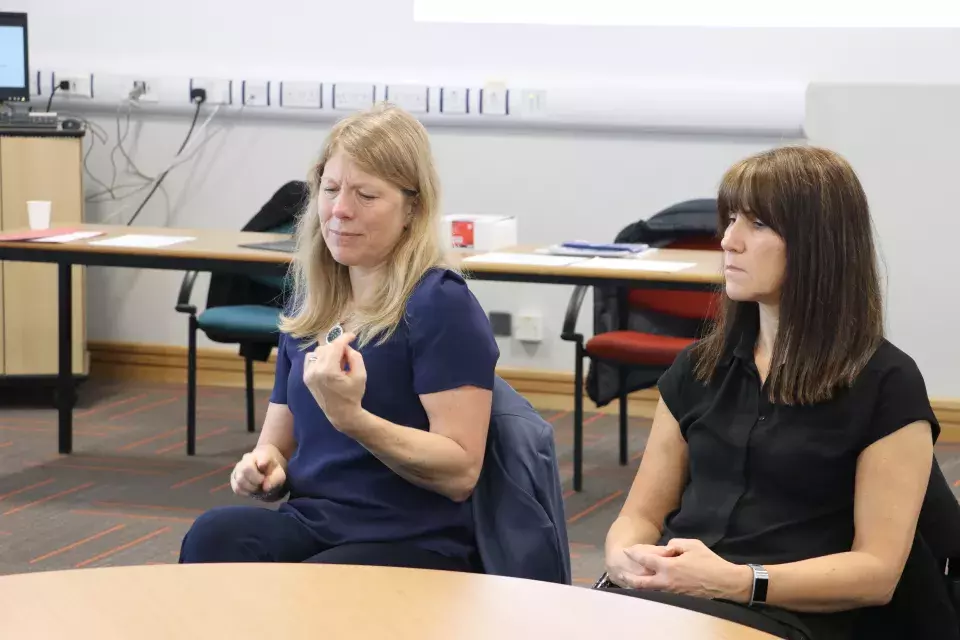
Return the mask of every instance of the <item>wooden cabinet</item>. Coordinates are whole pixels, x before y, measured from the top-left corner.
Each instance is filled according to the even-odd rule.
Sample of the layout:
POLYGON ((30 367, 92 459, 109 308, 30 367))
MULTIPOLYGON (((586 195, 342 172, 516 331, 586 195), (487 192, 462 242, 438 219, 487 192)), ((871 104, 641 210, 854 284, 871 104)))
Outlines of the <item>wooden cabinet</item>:
MULTIPOLYGON (((0 231, 22 230, 29 227, 26 202, 30 200, 47 200, 52 202, 52 225, 80 224, 83 219, 82 138, 75 135, 23 136, 0 133, 0 231)), ((41 376, 56 375, 58 366, 57 266, 52 264, 3 261, 0 265, 0 316, 2 323, 0 334, 0 376, 41 376)), ((73 369, 75 374, 86 375, 89 370, 86 343, 85 275, 83 267, 73 267, 73 369)))

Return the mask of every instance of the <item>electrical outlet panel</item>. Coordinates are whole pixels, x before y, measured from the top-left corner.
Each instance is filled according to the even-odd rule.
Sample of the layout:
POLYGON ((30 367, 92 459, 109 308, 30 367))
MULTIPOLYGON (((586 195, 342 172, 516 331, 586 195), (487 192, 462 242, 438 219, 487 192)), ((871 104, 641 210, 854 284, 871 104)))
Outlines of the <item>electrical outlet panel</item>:
POLYGON ((373 84, 353 83, 336 83, 333 89, 333 102, 332 107, 336 110, 361 110, 370 108, 373 104, 375 100, 375 87, 373 84))
POLYGON ((523 90, 509 92, 509 97, 508 101, 509 107, 508 113, 520 115, 522 117, 534 117, 545 116, 547 113, 546 91, 533 89, 521 89, 523 90))
POLYGON ((289 82, 285 81, 280 83, 280 106, 284 108, 307 108, 318 109, 322 108, 323 102, 323 84, 314 82, 289 82))
POLYGON ((119 100, 125 100, 130 99, 140 103, 157 103, 160 101, 159 86, 159 81, 153 78, 149 78, 145 76, 127 76, 120 78, 116 86, 117 96, 119 100))
POLYGON ((131 80, 127 96, 141 103, 156 103, 160 101, 158 90, 158 83, 151 79, 142 78, 131 80))
MULTIPOLYGON (((192 78, 190 84, 190 91, 197 89, 204 89, 206 93, 206 104, 215 105, 228 105, 232 104, 232 81, 227 79, 199 78, 192 78)), ((187 96, 187 100, 191 102, 190 97, 190 92, 188 91, 187 96)))
POLYGON ((57 88, 57 97, 68 97, 93 98, 93 74, 66 73, 54 72, 52 73, 51 84, 51 91, 63 82, 68 82, 68 88, 57 88))
POLYGON ((145 75, 121 75, 97 74, 96 91, 98 99, 104 99, 123 103, 130 100, 140 103, 160 103, 159 80, 145 75))
POLYGON ((535 312, 525 312, 517 315, 514 330, 514 337, 522 342, 535 343, 543 342, 543 323, 542 314, 535 312))
POLYGON ((443 87, 441 90, 441 101, 440 99, 441 112, 445 114, 465 114, 469 112, 468 103, 470 93, 468 88, 452 87, 443 87))
POLYGON ((242 86, 242 104, 246 106, 270 106, 270 82, 264 81, 250 81, 244 80, 242 86))
POLYGON ((497 115, 502 116, 508 114, 508 103, 509 93, 505 86, 501 83, 489 83, 481 89, 480 98, 480 113, 484 115, 497 115))
POLYGON ((412 113, 425 113, 429 111, 429 90, 427 86, 421 85, 391 85, 386 88, 386 100, 412 113))

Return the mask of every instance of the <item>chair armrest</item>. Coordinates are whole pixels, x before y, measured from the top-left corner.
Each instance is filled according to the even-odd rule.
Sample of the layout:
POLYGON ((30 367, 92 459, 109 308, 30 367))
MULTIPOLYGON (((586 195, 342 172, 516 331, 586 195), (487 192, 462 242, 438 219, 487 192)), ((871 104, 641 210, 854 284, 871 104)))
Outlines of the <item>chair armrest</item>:
POLYGON ((565 315, 561 335, 561 339, 566 341, 583 342, 583 335, 576 333, 576 324, 587 288, 585 285, 579 285, 575 287, 568 304, 565 315))
POLYGON ((187 313, 191 315, 195 315, 197 311, 196 307, 190 303, 190 299, 198 271, 188 271, 185 274, 181 284, 176 306, 176 311, 182 313, 187 313))

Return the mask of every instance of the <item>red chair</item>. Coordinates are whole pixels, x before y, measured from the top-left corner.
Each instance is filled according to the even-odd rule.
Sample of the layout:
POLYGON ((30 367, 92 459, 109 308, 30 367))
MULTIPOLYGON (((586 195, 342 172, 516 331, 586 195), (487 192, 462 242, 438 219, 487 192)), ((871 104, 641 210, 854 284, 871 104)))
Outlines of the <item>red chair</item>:
MULTIPOLYGON (((574 491, 582 491, 583 403, 583 357, 617 366, 619 376, 619 463, 626 466, 628 460, 627 451, 628 395, 627 376, 631 368, 639 367, 667 369, 683 349, 695 341, 694 337, 676 337, 630 330, 618 330, 601 333, 585 341, 583 335, 575 332, 576 321, 587 287, 577 286, 568 305, 561 338, 575 343, 574 472, 574 491)), ((717 292, 658 289, 631 289, 620 299, 625 299, 628 313, 648 311, 689 320, 707 320, 713 318, 718 306, 717 292)), ((668 245, 672 249, 720 250, 719 240, 714 237, 685 239, 668 245)))

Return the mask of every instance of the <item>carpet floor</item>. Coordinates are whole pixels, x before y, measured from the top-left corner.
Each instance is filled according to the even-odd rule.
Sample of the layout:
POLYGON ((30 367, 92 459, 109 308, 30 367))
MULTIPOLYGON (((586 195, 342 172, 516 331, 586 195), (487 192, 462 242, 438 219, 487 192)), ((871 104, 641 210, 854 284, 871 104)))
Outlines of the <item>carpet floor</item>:
MULTIPOLYGON (((244 395, 241 389, 207 387, 199 389, 197 456, 185 455, 185 391, 183 385, 131 384, 89 381, 81 387, 74 425, 74 453, 67 456, 57 454, 56 411, 21 397, 5 397, 0 405, 0 574, 75 568, 176 562, 181 538, 195 517, 212 506, 249 503, 231 494, 227 477, 237 459, 255 444, 258 434, 245 431, 244 395)), ((544 410, 543 416, 554 425, 561 468, 575 584, 590 585, 602 571, 602 547, 606 531, 620 508, 637 468, 649 426, 648 420, 630 420, 630 464, 622 467, 617 462, 617 416, 588 413, 585 422, 585 487, 581 493, 572 492, 572 417, 569 412, 544 410)), ((938 459, 955 491, 960 483, 960 446, 943 444, 937 448, 938 459)), ((258 416, 262 416, 267 400, 267 392, 257 392, 258 416)))

